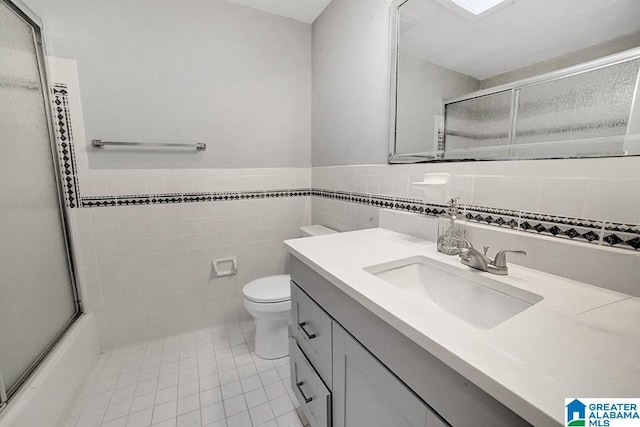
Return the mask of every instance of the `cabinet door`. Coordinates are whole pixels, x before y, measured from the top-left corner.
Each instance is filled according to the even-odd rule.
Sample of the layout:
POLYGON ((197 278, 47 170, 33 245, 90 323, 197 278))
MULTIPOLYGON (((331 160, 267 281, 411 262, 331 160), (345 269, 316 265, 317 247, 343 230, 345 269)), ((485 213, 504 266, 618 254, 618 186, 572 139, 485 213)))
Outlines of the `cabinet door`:
POLYGON ((382 364, 334 321, 333 326, 333 386, 334 426, 339 427, 413 427, 438 426, 438 417, 431 413, 426 405, 418 398, 382 364), (429 424, 426 423, 429 414, 429 424))
POLYGON ((292 306, 293 322, 292 335, 306 356, 317 371, 329 389, 332 389, 331 380, 331 374, 332 370, 331 363, 331 327, 332 321, 328 314, 323 311, 309 296, 292 282, 292 306))
POLYGON ((301 351, 295 340, 290 339, 290 352, 291 386, 311 427, 331 427, 331 394, 301 351))
POLYGON ((443 420, 433 412, 429 411, 427 418, 427 422, 426 427, 450 427, 450 425, 443 420))

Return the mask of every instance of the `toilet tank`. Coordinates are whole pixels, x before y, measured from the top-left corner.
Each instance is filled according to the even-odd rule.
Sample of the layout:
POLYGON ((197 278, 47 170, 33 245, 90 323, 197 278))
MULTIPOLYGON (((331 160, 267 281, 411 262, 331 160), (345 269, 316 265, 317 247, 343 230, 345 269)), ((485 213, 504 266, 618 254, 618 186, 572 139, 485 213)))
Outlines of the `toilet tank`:
POLYGON ((338 233, 334 230, 320 225, 309 225, 307 226, 303 226, 299 228, 299 234, 298 232, 299 237, 306 237, 322 235, 338 233))

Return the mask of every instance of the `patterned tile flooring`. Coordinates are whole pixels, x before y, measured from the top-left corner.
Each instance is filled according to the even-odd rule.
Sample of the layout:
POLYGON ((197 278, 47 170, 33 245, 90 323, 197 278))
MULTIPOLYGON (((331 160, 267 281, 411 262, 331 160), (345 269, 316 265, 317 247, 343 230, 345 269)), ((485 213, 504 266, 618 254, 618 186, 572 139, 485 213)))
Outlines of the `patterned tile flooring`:
POLYGON ((69 416, 61 425, 67 427, 146 427, 192 427, 302 427, 307 424, 289 384, 289 357, 272 361, 262 360, 251 352, 255 335, 255 328, 252 320, 235 323, 145 342, 106 352, 100 355, 98 362, 77 400, 71 407, 69 416))

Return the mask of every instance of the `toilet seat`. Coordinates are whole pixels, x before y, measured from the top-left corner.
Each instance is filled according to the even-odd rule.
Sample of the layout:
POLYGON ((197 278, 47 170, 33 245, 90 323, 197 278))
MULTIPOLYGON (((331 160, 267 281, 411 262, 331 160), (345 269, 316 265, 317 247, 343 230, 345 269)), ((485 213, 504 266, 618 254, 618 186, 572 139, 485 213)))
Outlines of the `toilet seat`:
POLYGON ((251 301, 243 297, 243 305, 247 311, 255 317, 260 316, 283 315, 281 314, 285 313, 288 319, 288 313, 291 309, 291 299, 284 301, 272 303, 260 303, 251 301))
POLYGON ((290 275, 275 275, 257 279, 250 282, 245 285, 242 290, 243 296, 246 300, 256 303, 264 304, 285 302, 291 300, 290 279, 290 275))

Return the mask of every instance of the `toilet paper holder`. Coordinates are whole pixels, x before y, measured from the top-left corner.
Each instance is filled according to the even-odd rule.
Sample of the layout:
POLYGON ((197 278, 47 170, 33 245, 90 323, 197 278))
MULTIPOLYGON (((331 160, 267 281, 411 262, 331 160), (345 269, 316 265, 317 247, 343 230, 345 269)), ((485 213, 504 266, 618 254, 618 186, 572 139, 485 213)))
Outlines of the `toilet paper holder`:
POLYGON ((233 275, 237 274, 238 269, 236 257, 229 257, 225 258, 215 259, 212 262, 212 277, 221 277, 233 275))

